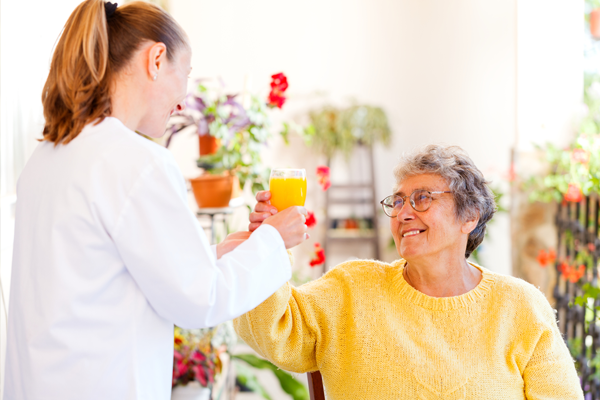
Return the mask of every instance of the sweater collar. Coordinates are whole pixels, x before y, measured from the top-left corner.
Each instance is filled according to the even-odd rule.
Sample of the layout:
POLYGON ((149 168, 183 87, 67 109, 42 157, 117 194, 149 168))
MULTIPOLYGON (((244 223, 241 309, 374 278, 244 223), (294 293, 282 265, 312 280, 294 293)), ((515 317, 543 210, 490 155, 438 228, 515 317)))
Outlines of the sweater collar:
POLYGON ((476 264, 468 262, 473 266, 482 272, 482 279, 476 287, 467 293, 458 296, 437 298, 429 296, 417 290, 407 283, 403 276, 403 271, 406 265, 406 260, 402 259, 392 264, 396 271, 392 285, 401 298, 405 299, 423 308, 435 311, 451 310, 466 307, 476 303, 484 299, 490 292, 495 282, 495 274, 488 270, 476 264))

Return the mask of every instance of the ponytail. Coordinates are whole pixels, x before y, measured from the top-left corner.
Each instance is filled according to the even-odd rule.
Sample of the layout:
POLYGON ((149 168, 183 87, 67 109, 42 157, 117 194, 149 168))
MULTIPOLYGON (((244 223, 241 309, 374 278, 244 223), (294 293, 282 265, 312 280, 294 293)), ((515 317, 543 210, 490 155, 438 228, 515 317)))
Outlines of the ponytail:
POLYGON ((43 89, 42 98, 45 121, 43 140, 59 144, 67 144, 79 134, 85 125, 94 121, 100 122, 111 113, 110 85, 114 77, 130 60, 142 42, 147 40, 164 43, 167 48, 167 58, 172 61, 174 52, 181 47, 189 47, 187 37, 181 28, 168 14, 158 7, 148 3, 137 1, 116 9, 107 22, 104 0, 86 0, 75 9, 66 23, 53 55, 49 74, 43 89))

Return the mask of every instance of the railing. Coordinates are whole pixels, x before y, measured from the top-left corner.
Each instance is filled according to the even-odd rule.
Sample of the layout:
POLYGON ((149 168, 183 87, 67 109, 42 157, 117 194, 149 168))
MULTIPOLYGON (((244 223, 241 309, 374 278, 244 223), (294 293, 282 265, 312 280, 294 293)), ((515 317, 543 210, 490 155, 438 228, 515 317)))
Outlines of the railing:
POLYGON ((576 361, 576 365, 587 400, 600 400, 600 325, 598 318, 599 296, 595 295, 585 301, 583 306, 574 304, 575 299, 598 288, 598 261, 600 254, 599 226, 600 212, 600 196, 592 195, 577 203, 563 203, 558 206, 556 221, 558 232, 557 257, 555 265, 557 276, 554 294, 558 314, 559 328, 568 345, 572 355, 576 361), (585 272, 569 276, 565 269, 576 267, 582 270, 581 265, 585 265, 585 272))

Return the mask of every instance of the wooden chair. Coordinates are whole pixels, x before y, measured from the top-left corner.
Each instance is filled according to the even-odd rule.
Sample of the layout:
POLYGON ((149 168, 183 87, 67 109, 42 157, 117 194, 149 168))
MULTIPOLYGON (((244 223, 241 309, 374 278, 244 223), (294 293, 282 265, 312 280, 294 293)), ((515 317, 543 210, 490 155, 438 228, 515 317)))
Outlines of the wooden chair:
POLYGON ((322 377, 319 371, 309 372, 307 374, 309 391, 311 400, 325 400, 324 388, 323 386, 322 377))

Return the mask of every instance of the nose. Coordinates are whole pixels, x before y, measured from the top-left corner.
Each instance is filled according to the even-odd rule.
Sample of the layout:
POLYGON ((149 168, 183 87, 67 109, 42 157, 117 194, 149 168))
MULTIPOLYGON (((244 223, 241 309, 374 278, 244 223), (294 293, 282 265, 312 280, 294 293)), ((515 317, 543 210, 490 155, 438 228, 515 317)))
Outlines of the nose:
POLYGON ((175 108, 177 112, 182 112, 186 107, 185 101, 183 101, 178 104, 177 104, 176 108, 175 108))
POLYGON ((408 204, 409 200, 410 199, 406 198, 401 208, 396 217, 399 221, 407 221, 415 219, 414 210, 411 206, 412 205, 408 204))

